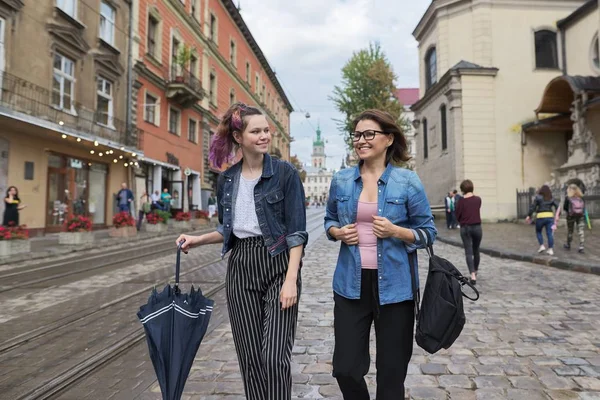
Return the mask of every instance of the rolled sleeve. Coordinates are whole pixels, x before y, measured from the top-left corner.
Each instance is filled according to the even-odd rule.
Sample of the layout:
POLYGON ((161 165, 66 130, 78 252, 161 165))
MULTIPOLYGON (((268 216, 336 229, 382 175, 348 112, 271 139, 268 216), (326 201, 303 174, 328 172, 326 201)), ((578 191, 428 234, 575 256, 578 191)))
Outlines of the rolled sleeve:
POLYGON ((308 233, 306 229, 306 210, 304 189, 299 175, 296 169, 292 166, 286 163, 286 167, 285 198, 285 224, 287 229, 286 240, 288 248, 304 245, 308 242, 308 233))
POLYGON ((329 229, 332 227, 340 228, 341 225, 338 219, 337 210, 336 191, 337 193, 337 180, 335 174, 330 185, 329 193, 326 210, 324 221, 324 227, 327 238, 332 241, 338 241, 331 234, 330 236, 329 229))
POLYGON ((409 181, 408 207, 409 223, 409 227, 414 234, 415 240, 413 243, 404 243, 408 254, 420 249, 425 248, 433 244, 437 235, 437 231, 434 224, 431 209, 423 186, 417 175, 413 173, 409 181), (421 242, 418 231, 421 231, 426 243, 421 242))

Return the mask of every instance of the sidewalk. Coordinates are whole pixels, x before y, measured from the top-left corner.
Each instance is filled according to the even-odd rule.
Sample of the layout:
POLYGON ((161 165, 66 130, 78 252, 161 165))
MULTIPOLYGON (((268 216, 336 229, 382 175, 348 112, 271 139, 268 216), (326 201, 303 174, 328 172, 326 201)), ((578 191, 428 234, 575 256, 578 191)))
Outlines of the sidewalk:
MULTIPOLYGON (((576 234, 570 251, 563 248, 563 244, 566 243, 567 229, 565 225, 559 227, 555 232, 554 256, 536 253, 539 247, 536 237, 534 225, 529 225, 521 223, 484 223, 482 227, 483 233, 481 252, 497 257, 532 262, 559 268, 596 274, 600 274, 600 225, 591 230, 585 229, 585 254, 578 253, 578 237, 576 234)), ((450 244, 462 247, 462 242, 460 236, 460 229, 447 229, 444 221, 437 219, 436 224, 438 231, 438 240, 450 244)), ((548 244, 544 233, 545 244, 548 244)))
MULTIPOLYGON (((183 231, 174 227, 169 225, 168 230, 160 233, 146 232, 143 225, 141 229, 135 237, 109 237, 110 228, 94 231, 94 242, 89 244, 73 246, 65 245, 59 245, 59 233, 48 234, 44 236, 36 237, 30 239, 31 247, 31 252, 7 257, 0 257, 0 266, 18 263, 28 261, 33 261, 38 262, 42 259, 50 257, 65 256, 75 252, 85 251, 123 245, 165 236, 174 235, 183 231)), ((195 231, 200 231, 214 228, 215 223, 208 223, 195 231)))

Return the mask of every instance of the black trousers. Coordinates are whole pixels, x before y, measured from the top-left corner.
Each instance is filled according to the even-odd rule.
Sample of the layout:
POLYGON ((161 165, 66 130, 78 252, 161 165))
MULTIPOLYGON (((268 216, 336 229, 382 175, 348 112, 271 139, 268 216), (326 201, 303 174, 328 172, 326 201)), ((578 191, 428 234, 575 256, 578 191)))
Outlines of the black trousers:
POLYGON ((386 305, 379 305, 378 282, 378 270, 362 270, 361 299, 351 300, 334 293, 334 319, 335 345, 333 359, 333 376, 336 378, 345 400, 366 400, 370 398, 364 376, 368 373, 370 365, 369 344, 371 325, 375 323, 376 338, 377 400, 393 400, 404 399, 405 393, 404 383, 413 349, 414 304, 413 300, 386 305))
POLYGON ((470 273, 477 272, 480 264, 480 246, 482 239, 482 229, 480 224, 472 225, 461 226, 460 233, 464 248, 465 249, 466 261, 470 273))
MULTIPOLYGON (((289 252, 285 251, 272 258, 261 236, 242 239, 236 239, 229 261, 226 280, 226 293, 232 333, 247 400, 291 400, 292 383, 291 364, 292 350, 295 337, 298 312, 298 304, 285 310, 281 309, 280 294, 287 270, 289 259, 289 252)), ((299 299, 301 290, 301 278, 298 272, 297 290, 299 299)))

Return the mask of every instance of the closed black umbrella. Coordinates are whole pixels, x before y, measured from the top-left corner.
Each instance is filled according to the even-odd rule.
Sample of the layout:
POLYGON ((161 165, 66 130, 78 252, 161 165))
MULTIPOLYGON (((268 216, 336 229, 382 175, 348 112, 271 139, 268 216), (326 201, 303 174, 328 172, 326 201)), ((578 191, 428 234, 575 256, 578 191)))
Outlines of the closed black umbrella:
POLYGON ((182 294, 179 287, 180 264, 181 250, 179 245, 177 252, 176 269, 176 280, 174 286, 166 285, 160 294, 154 288, 147 303, 141 307, 137 315, 144 327, 150 355, 161 389, 163 400, 180 400, 184 387, 196 354, 207 329, 213 307, 213 300, 204 297, 200 289, 196 290, 192 287, 190 293, 182 294))

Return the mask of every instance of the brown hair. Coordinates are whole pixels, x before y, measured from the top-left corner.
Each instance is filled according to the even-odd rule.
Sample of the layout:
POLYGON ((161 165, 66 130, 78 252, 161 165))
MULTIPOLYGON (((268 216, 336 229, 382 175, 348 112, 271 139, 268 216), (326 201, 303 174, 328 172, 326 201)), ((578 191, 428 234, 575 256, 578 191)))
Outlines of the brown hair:
POLYGON ((254 115, 263 115, 259 109, 240 103, 235 103, 226 111, 219 124, 215 135, 210 147, 209 160, 219 169, 223 163, 230 161, 233 155, 234 149, 237 144, 234 138, 233 134, 237 131, 241 133, 246 129, 247 125, 246 117, 254 115))
POLYGON ((465 179, 460 185, 460 189, 463 194, 469 193, 474 191, 474 186, 472 181, 468 179, 465 179))
POLYGON ((383 132, 394 136, 394 141, 388 148, 386 154, 386 164, 391 162, 400 163, 410 160, 410 158, 407 153, 407 144, 406 139, 401 129, 396 122, 392 115, 387 112, 375 109, 370 109, 364 111, 353 120, 353 131, 359 122, 365 120, 370 120, 379 124, 383 132))
POLYGON ((546 202, 552 200, 553 196, 551 191, 548 185, 544 185, 539 189, 538 194, 542 196, 546 202))

